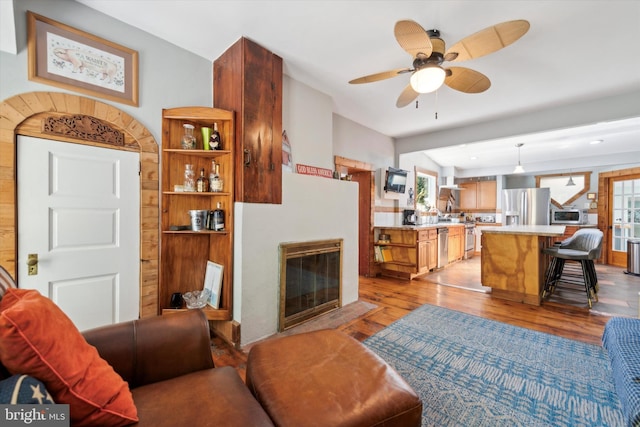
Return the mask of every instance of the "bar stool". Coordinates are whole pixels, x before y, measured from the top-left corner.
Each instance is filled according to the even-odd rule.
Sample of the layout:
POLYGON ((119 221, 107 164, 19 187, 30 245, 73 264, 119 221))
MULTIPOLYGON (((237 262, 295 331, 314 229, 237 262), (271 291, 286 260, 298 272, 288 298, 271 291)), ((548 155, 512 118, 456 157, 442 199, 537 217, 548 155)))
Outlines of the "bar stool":
POLYGON ((545 282, 542 294, 542 299, 552 294, 558 284, 562 282, 570 284, 584 285, 587 296, 589 308, 592 308, 592 299, 598 301, 597 296, 598 286, 594 260, 600 257, 603 237, 603 232, 597 229, 581 228, 574 235, 556 245, 543 249, 543 253, 552 257, 545 276, 545 282), (574 269, 565 269, 565 261, 573 261, 580 264, 581 272, 574 269))

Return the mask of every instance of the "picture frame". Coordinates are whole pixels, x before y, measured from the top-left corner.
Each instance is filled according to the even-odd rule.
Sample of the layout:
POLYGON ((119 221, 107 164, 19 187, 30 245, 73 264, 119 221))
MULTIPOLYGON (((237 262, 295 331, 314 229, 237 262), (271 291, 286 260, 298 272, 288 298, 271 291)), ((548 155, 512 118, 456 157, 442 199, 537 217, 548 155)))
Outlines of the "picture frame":
POLYGON ((587 193, 587 199, 590 200, 596 200, 596 193, 587 193))
POLYGON ((282 135, 282 167, 283 171, 289 172, 293 172, 293 162, 291 146, 286 130, 283 130, 282 135))
POLYGON ((37 14, 27 11, 28 27, 28 76, 29 80, 138 107, 138 55, 136 51, 37 14))
POLYGON ((211 294, 208 303, 211 306, 215 309, 219 309, 220 299, 220 294, 222 283, 224 266, 207 260, 206 272, 205 270, 204 288, 210 290, 211 294))

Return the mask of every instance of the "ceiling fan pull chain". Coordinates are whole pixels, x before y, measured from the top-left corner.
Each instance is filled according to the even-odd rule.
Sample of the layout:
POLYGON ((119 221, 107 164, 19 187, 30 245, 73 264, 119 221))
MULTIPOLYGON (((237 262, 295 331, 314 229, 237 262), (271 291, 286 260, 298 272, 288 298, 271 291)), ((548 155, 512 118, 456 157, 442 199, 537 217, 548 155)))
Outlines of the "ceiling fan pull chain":
POLYGON ((439 119, 438 118, 438 111, 437 113, 438 105, 438 92, 436 89, 435 93, 436 97, 436 103, 435 120, 439 119))

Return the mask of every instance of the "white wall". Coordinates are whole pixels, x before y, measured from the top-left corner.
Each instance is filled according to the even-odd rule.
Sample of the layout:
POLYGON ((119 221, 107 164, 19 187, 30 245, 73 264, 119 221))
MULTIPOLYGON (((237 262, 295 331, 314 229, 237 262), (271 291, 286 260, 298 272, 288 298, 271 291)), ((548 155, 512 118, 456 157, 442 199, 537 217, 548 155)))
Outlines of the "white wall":
POLYGON ((335 155, 368 163, 372 165, 376 171, 375 175, 375 200, 374 225, 401 225, 401 214, 393 212, 401 202, 397 200, 388 199, 381 197, 381 188, 383 184, 384 175, 382 171, 390 166, 398 167, 395 157, 395 147, 393 138, 386 136, 336 114, 333 114, 333 150, 335 155))
POLYGON ((286 130, 291 146, 294 165, 297 163, 334 170, 331 130, 332 126, 332 101, 330 97, 285 75, 283 81, 283 130, 286 130))
MULTIPOLYGON (((234 258, 234 320, 241 322, 241 346, 277 333, 278 325, 279 289, 279 243, 343 238, 343 286, 342 303, 345 305, 358 299, 358 190, 357 183, 283 172, 283 201, 282 205, 243 203, 235 203, 234 258)), ((333 169, 332 124, 332 103, 330 97, 286 76, 283 83, 283 127, 287 132, 291 144, 293 162, 329 169, 333 169)))
POLYGON ((284 173, 283 178, 283 201, 282 205, 236 203, 235 207, 234 296, 234 318, 241 323, 241 345, 245 345, 277 333, 278 324, 279 290, 279 243, 296 242, 337 238, 344 238, 343 249, 342 304, 346 305, 358 299, 358 190, 357 183, 290 173, 284 173))

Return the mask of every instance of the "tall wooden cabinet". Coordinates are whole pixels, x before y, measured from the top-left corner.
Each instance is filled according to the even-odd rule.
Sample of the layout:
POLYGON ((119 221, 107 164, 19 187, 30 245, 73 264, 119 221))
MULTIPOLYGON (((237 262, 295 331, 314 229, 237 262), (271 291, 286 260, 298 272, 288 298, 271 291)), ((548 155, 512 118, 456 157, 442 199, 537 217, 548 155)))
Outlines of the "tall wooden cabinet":
POLYGON ((162 180, 159 303, 161 311, 169 310, 171 294, 178 292, 182 293, 203 288, 206 265, 209 260, 224 266, 219 309, 207 306, 204 310, 210 320, 230 320, 232 315, 233 263, 233 235, 234 217, 233 212, 234 166, 234 112, 208 107, 183 107, 163 110, 162 121, 162 180), (184 184, 185 164, 192 164, 197 178, 203 167, 208 178, 213 159, 219 166, 219 172, 223 182, 223 192, 177 192, 175 186, 184 184), (191 224, 189 210, 215 210, 219 201, 225 213, 225 227, 223 231, 204 230, 200 231, 184 230, 179 227, 191 224), (225 149, 218 151, 202 149, 201 127, 212 127, 216 122, 225 149), (196 149, 181 149, 181 140, 184 133, 183 124, 194 125, 194 135, 197 141, 196 149))
POLYGON ((214 89, 213 94, 214 106, 236 112, 235 133, 236 137, 235 156, 235 200, 240 202, 281 204, 282 198, 282 86, 283 82, 282 59, 249 39, 241 38, 219 57, 214 62, 213 69, 214 89))

